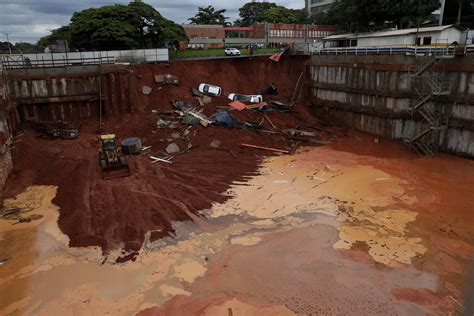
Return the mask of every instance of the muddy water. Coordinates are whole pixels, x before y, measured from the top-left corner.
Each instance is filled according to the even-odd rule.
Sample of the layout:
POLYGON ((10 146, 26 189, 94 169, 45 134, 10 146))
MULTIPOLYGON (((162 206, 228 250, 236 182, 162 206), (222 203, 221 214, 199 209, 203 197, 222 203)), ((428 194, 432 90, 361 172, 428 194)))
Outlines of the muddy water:
MULTIPOLYGON (((29 188, 25 193, 6 203, 9 207, 26 207, 29 212, 42 215, 42 219, 26 224, 13 225, 7 221, 0 222, 0 258, 11 257, 10 261, 0 266, 0 314, 49 315, 53 314, 76 315, 106 314, 128 315, 141 311, 145 314, 170 315, 196 314, 213 315, 243 315, 248 314, 281 315, 321 313, 408 314, 431 312, 445 313, 461 309, 462 283, 445 280, 465 278, 465 266, 472 253, 472 241, 464 238, 472 219, 465 219, 465 224, 451 228, 443 226, 451 223, 427 216, 427 208, 445 205, 454 197, 457 208, 450 210, 454 217, 470 206, 451 191, 451 197, 440 191, 445 187, 435 185, 440 178, 448 179, 451 185, 458 183, 461 194, 472 183, 469 177, 474 171, 474 165, 454 158, 444 158, 460 165, 464 172, 458 173, 444 167, 444 159, 435 163, 435 169, 428 172, 420 161, 412 161, 414 156, 391 158, 362 155, 329 148, 302 149, 296 156, 284 156, 268 159, 262 164, 261 175, 253 177, 245 185, 236 184, 227 192, 232 198, 203 212, 208 217, 204 221, 176 223, 177 236, 151 243, 145 242, 137 261, 118 265, 111 262, 120 252, 104 258, 98 249, 68 248, 68 238, 57 228, 58 208, 51 203, 57 188, 45 186, 29 188), (441 226, 446 232, 453 231, 450 236, 439 232, 441 226), (426 181, 432 184, 428 191, 425 187, 426 181)), ((444 216, 440 207, 438 217, 444 216)))

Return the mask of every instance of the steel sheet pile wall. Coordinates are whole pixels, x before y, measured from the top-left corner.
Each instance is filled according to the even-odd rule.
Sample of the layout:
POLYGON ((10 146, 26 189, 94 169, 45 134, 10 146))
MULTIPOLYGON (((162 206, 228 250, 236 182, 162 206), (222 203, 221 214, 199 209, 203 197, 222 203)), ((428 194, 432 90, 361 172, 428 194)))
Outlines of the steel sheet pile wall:
POLYGON ((8 71, 8 81, 10 97, 17 103, 17 110, 20 121, 24 122, 29 118, 45 121, 68 121, 72 122, 99 116, 99 101, 101 96, 103 103, 103 114, 109 116, 131 111, 131 100, 128 92, 129 88, 130 73, 125 66, 105 66, 69 67, 62 69, 37 69, 8 71))
POLYGON ((8 177, 12 170, 13 166, 10 148, 12 140, 12 131, 13 131, 17 121, 16 113, 14 110, 15 104, 10 99, 8 95, 8 91, 4 74, 1 74, 0 79, 0 205, 1 203, 1 193, 8 177))
MULTIPOLYGON (((410 56, 313 56, 310 65, 310 99, 316 110, 329 119, 335 119, 351 127, 382 137, 390 139, 405 139, 422 130, 423 125, 421 117, 414 116, 409 112, 411 100, 416 97, 408 71, 417 63, 423 63, 423 59, 410 56)), ((451 94, 439 98, 440 103, 444 110, 444 115, 449 118, 449 128, 441 133, 439 141, 441 150, 464 156, 474 157, 474 59, 470 56, 443 60, 433 67, 434 72, 444 72, 451 82, 451 94)))

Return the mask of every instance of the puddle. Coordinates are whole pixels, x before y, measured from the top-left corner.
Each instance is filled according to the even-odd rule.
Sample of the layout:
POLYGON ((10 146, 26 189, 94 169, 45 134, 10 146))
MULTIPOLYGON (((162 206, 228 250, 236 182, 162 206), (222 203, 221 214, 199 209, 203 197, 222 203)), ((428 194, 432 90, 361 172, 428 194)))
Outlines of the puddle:
POLYGON ((235 300, 228 301, 223 304, 216 306, 211 306, 205 309, 201 315, 205 316, 224 315, 249 315, 272 316, 291 316, 296 314, 292 312, 287 308, 283 306, 267 307, 260 307, 253 305, 247 304, 234 299, 235 300))

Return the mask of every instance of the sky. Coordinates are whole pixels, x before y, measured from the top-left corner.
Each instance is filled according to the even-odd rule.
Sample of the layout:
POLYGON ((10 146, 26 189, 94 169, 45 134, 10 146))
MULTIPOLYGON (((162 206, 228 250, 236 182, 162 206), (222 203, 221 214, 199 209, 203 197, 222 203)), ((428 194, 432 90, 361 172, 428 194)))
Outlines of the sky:
MULTIPOLYGON (((11 42, 30 42, 34 43, 42 36, 49 34, 49 31, 69 23, 70 18, 75 11, 79 11, 86 8, 95 7, 117 3, 127 3, 130 1, 124 0, 8 0, 0 0, 0 41, 6 41, 6 33, 8 33, 11 42)), ((143 1, 153 6, 166 18, 174 21, 180 24, 187 23, 188 18, 194 16, 199 6, 213 5, 217 9, 227 9, 226 16, 230 17, 230 22, 238 18, 238 8, 251 0, 217 0, 212 1, 200 0, 145 0, 143 1)), ((273 0, 279 5, 295 9, 304 7, 304 0, 273 0)))

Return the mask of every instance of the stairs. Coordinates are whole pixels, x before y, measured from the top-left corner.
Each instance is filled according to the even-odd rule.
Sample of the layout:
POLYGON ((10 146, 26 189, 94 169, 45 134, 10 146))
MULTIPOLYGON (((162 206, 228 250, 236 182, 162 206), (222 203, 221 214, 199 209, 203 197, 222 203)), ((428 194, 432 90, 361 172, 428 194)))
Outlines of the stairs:
POLYGON ((432 58, 409 73, 412 80, 413 86, 417 96, 412 102, 410 111, 413 117, 418 116, 422 118, 425 126, 419 131, 414 131, 412 136, 404 140, 404 143, 417 153, 421 155, 432 155, 438 152, 439 135, 440 131, 447 129, 448 121, 443 116, 442 110, 438 102, 438 97, 444 95, 450 94, 451 87, 451 83, 438 73, 432 72, 432 67, 445 57, 443 55, 439 55, 432 58))

